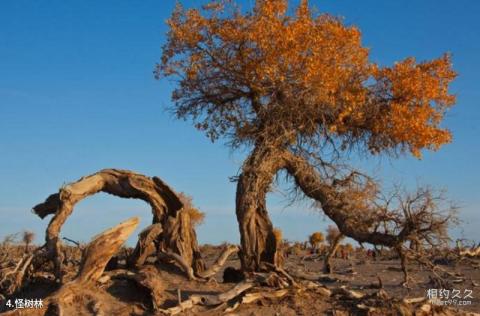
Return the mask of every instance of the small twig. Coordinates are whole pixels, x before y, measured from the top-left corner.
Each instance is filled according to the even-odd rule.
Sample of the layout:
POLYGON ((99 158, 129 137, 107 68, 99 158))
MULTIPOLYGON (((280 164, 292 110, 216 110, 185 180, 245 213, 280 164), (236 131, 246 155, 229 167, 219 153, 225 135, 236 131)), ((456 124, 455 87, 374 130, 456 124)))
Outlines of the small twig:
POLYGON ((80 243, 74 240, 70 239, 66 237, 63 237, 63 239, 70 242, 74 244, 78 247, 80 247, 80 243))

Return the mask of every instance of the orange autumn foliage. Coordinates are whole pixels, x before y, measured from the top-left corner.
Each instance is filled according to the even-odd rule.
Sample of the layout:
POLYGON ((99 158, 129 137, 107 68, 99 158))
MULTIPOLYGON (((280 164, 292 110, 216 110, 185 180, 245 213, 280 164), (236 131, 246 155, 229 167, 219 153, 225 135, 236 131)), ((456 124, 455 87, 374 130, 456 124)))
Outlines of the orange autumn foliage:
POLYGON ((332 139, 346 149, 362 143, 372 154, 395 151, 408 151, 420 158, 422 149, 435 150, 452 139, 450 132, 440 126, 445 111, 455 103, 455 96, 448 93, 448 86, 455 77, 449 55, 419 63, 413 58, 408 58, 390 67, 384 67, 369 61, 369 50, 361 45, 361 31, 356 26, 347 26, 339 19, 326 14, 314 14, 306 1, 301 1, 294 14, 287 15, 288 0, 257 0, 253 11, 244 13, 231 1, 214 1, 200 9, 184 9, 179 4, 168 22, 169 30, 161 61, 156 67, 156 75, 175 78, 180 82, 173 94, 174 110, 179 118, 192 118, 198 129, 205 131, 213 141, 222 136, 230 137, 232 146, 268 142, 283 147, 306 146, 320 148, 322 143, 332 139))

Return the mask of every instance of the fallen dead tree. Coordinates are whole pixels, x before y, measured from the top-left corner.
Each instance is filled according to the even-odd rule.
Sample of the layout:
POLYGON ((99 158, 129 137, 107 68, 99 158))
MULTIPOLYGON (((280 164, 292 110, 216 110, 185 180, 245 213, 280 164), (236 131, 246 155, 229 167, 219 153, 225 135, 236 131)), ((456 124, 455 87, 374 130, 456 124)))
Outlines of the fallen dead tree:
POLYGON ((26 271, 35 255, 33 254, 27 254, 22 257, 14 266, 5 266, 0 269, 0 289, 3 294, 10 295, 14 293, 17 289, 21 287, 26 271))
POLYGON ((105 169, 94 174, 82 178, 61 188, 58 193, 50 195, 43 203, 36 205, 33 209, 34 213, 43 218, 50 214, 54 214, 46 230, 46 243, 32 254, 27 256, 12 267, 5 269, 0 269, 0 288, 8 295, 13 293, 20 289, 28 276, 29 265, 34 265, 34 272, 39 269, 49 261, 53 262, 54 274, 57 280, 62 281, 64 275, 62 268, 66 256, 61 247, 60 230, 76 204, 83 199, 99 192, 103 192, 124 198, 135 198, 143 200, 151 205, 153 216, 153 224, 142 231, 139 235, 139 239, 134 251, 127 259, 129 266, 139 269, 144 265, 148 257, 154 255, 159 260, 166 260, 178 264, 190 279, 208 279, 218 271, 230 255, 239 251, 237 246, 228 246, 214 264, 206 270, 199 249, 193 223, 190 217, 192 213, 189 205, 184 205, 182 198, 160 179, 156 177, 151 178, 127 170, 105 169))
MULTIPOLYGON (((183 205, 179 197, 167 184, 157 177, 152 178, 126 170, 110 169, 105 169, 80 179, 61 188, 58 193, 52 194, 43 203, 36 205, 33 209, 34 213, 43 219, 50 214, 54 215, 48 226, 46 233, 46 246, 48 258, 53 261, 55 268, 55 275, 58 279, 62 279, 62 267, 63 255, 61 249, 61 242, 59 236, 61 228, 77 203, 83 199, 99 192, 103 192, 124 198, 134 198, 143 200, 152 206, 153 224, 161 224, 161 230, 155 237, 158 249, 178 254, 190 266, 197 272, 204 270, 204 264, 200 254, 195 233, 188 216, 183 210, 183 205)), ((152 244, 146 240, 138 246, 142 248, 135 252, 136 258, 131 258, 132 262, 141 263, 152 244)))
POLYGON ((96 236, 85 249, 78 275, 74 280, 64 285, 57 291, 44 300, 44 308, 41 310, 14 310, 6 315, 19 315, 24 312, 28 315, 65 315, 65 309, 84 298, 92 300, 88 303, 100 309, 101 303, 95 300, 95 295, 91 295, 96 291, 95 286, 97 281, 101 276, 108 262, 113 254, 116 253, 121 246, 137 226, 140 218, 134 217, 113 227, 96 236))
MULTIPOLYGON (((200 295, 193 295, 188 299, 180 303, 176 306, 168 309, 161 310, 162 313, 169 315, 175 315, 199 305, 205 306, 207 307, 220 306, 234 299, 237 299, 247 291, 255 288, 258 291, 259 281, 262 278, 255 280, 246 280, 239 283, 229 290, 225 292, 214 295, 210 294, 200 295)), ((282 289, 280 293, 275 294, 271 294, 265 290, 260 292, 255 292, 247 294, 238 300, 241 303, 251 303, 263 297, 281 297, 288 293, 288 290, 282 289)))
POLYGON ((116 253, 128 237, 138 225, 139 219, 134 217, 98 235, 89 243, 84 252, 78 275, 72 281, 65 284, 58 290, 44 300, 44 308, 36 310, 14 310, 5 315, 69 315, 77 311, 82 308, 87 307, 93 315, 107 315, 113 312, 110 310, 103 310, 101 298, 103 293, 98 291, 97 285, 106 283, 110 278, 126 278, 136 283, 137 285, 146 290, 150 297, 153 310, 158 310, 162 301, 162 296, 165 289, 163 281, 160 279, 158 271, 155 266, 149 265, 135 271, 124 270, 120 270, 104 273, 105 268, 112 255, 116 253))
MULTIPOLYGON (((300 295, 306 291, 312 291, 336 302, 333 308, 358 314, 384 314, 393 310, 405 315, 474 315, 436 305, 424 298, 392 299, 380 286, 380 290, 371 294, 351 289, 344 285, 339 287, 333 284, 331 289, 322 284, 328 281, 320 276, 312 277, 293 274, 293 277, 283 269, 271 267, 275 271, 260 273, 249 273, 244 281, 240 282, 227 291, 215 294, 208 293, 192 295, 183 301, 179 298, 179 305, 169 308, 163 308, 165 284, 161 277, 157 265, 146 265, 133 270, 122 269, 104 272, 107 263, 118 250, 138 224, 138 218, 132 218, 98 235, 85 249, 78 274, 74 280, 65 284, 57 291, 44 300, 44 310, 17 310, 6 313, 6 315, 68 315, 80 308, 87 308, 89 313, 96 315, 108 315, 114 313, 111 306, 102 301, 104 291, 99 291, 98 286, 104 284, 113 278, 123 278, 131 280, 147 291, 154 311, 161 314, 174 315, 199 307, 201 311, 216 311, 231 312, 241 307, 261 300, 276 301, 288 296, 300 295), (307 281, 297 281, 298 277, 307 281)), ((218 269, 217 267, 225 262, 229 255, 238 251, 238 246, 228 246, 210 269, 205 270, 205 278, 218 269)), ((123 312, 128 312, 128 307, 123 305, 123 312)))
POLYGON ((462 249, 459 251, 459 255, 461 256, 468 257, 480 257, 480 246, 476 246, 478 247, 473 247, 469 249, 462 249))

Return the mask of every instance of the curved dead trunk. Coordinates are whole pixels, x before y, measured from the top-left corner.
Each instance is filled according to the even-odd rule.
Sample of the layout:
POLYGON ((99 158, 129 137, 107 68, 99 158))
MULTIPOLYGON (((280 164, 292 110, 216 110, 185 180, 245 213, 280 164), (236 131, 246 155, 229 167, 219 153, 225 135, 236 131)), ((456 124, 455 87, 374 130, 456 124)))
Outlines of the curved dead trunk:
POLYGON ((104 169, 94 174, 82 178, 61 188, 59 192, 49 196, 44 203, 39 204, 32 209, 39 217, 43 218, 50 214, 55 214, 48 226, 46 236, 46 244, 49 257, 53 260, 55 267, 55 275, 61 280, 61 264, 63 257, 59 236, 61 228, 72 211, 76 203, 89 196, 101 192, 105 192, 119 197, 140 199, 151 205, 153 216, 153 223, 161 223, 164 232, 159 237, 158 243, 160 247, 179 254, 187 262, 197 269, 201 270, 203 266, 198 247, 195 232, 191 224, 183 215, 182 209, 183 205, 178 196, 167 184, 157 177, 152 178, 126 170, 110 169, 104 169))
POLYGON ((274 152, 269 151, 256 148, 247 160, 242 168, 242 172, 238 179, 236 195, 236 213, 240 231, 242 248, 240 254, 241 263, 244 271, 257 271, 264 268, 261 262, 267 262, 275 265, 280 260, 276 260, 277 244, 273 231, 273 227, 268 215, 266 208, 266 196, 275 175, 282 166, 282 160, 275 156, 274 152))

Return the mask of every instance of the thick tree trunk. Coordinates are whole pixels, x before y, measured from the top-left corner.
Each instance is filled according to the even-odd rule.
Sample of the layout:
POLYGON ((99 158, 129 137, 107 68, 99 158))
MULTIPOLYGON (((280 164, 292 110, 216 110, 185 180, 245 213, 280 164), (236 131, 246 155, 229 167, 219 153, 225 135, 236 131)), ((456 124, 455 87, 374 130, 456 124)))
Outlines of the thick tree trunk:
POLYGON ((267 262, 274 265, 279 262, 278 257, 276 261, 277 244, 273 231, 273 227, 268 215, 266 208, 266 196, 275 175, 282 166, 281 164, 282 160, 275 156, 275 153, 261 148, 256 148, 252 153, 243 166, 241 174, 238 179, 236 197, 236 211, 241 237, 241 244, 242 248, 240 254, 243 271, 257 271, 266 268, 261 262, 267 262))

